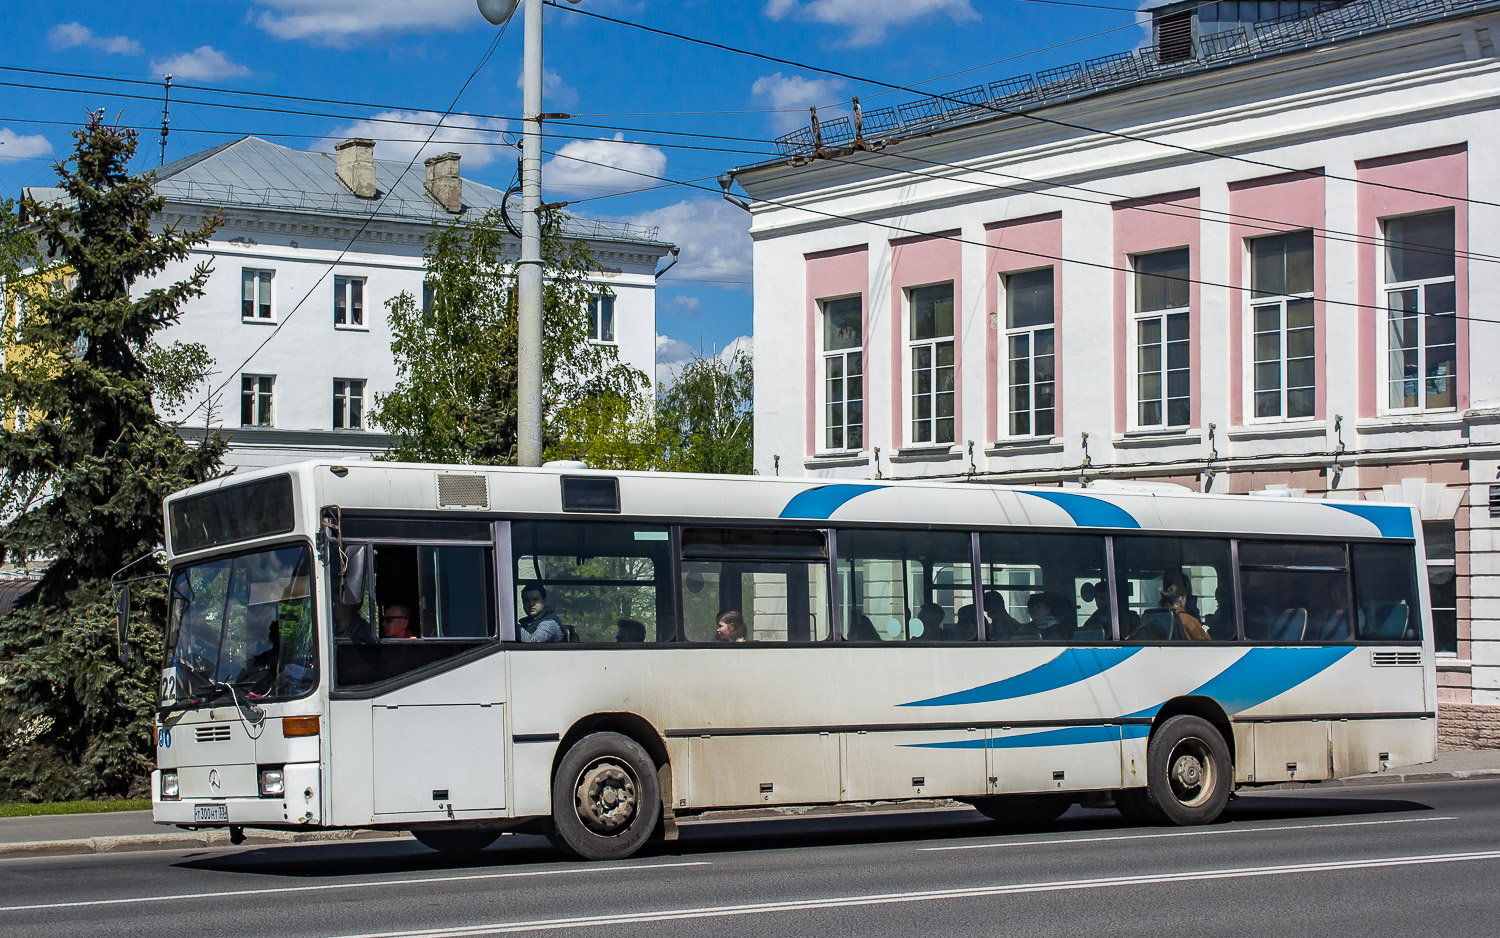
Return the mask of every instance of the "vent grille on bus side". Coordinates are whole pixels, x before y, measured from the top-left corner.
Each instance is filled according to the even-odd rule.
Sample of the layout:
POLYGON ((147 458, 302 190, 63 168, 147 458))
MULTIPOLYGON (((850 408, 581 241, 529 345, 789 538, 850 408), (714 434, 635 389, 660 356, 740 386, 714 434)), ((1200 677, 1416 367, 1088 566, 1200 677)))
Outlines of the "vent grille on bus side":
POLYGON ((1386 652, 1372 652, 1372 664, 1377 667, 1382 666, 1386 667, 1399 666, 1421 666, 1421 653, 1416 651, 1388 651, 1386 652))
POLYGON ((484 509, 489 507, 487 477, 479 474, 438 473, 437 478, 438 508, 475 508, 484 509))
POLYGON ((197 727, 195 733, 196 742, 202 743, 231 740, 231 726, 226 725, 207 725, 197 727))

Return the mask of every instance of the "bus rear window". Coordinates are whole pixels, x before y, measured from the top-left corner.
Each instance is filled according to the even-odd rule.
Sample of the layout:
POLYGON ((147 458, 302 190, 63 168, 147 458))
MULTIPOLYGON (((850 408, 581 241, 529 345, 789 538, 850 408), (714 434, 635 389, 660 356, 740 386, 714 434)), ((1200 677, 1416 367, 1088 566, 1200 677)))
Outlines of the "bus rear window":
POLYGON ((295 528, 292 479, 288 474, 221 488, 215 491, 175 501, 169 506, 169 527, 173 552, 180 554, 226 544, 290 532, 295 528))
POLYGON ((1413 641, 1421 639, 1421 632, 1414 552, 1410 545, 1356 544, 1351 549, 1357 617, 1356 626, 1357 639, 1367 641, 1413 641))

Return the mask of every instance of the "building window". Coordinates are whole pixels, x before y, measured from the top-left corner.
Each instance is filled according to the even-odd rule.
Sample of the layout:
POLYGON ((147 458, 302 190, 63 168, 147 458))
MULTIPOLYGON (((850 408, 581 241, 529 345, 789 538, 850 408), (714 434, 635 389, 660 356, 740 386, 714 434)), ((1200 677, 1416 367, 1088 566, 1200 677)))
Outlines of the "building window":
POLYGON ((1454 521, 1423 521, 1423 528, 1435 650, 1440 653, 1457 653, 1456 529, 1454 521))
POLYGON ((434 305, 435 289, 435 285, 434 281, 424 279, 422 286, 421 303, 421 310, 425 313, 431 313, 434 305))
POLYGON ((1388 407, 1392 411, 1454 408, 1456 404, 1456 305, 1454 213, 1445 212, 1385 220, 1384 229, 1386 242, 1384 280, 1387 314, 1386 344, 1388 407))
POLYGON ((951 444, 955 438, 955 391, 954 292, 952 283, 910 289, 907 295, 910 322, 909 335, 909 358, 911 365, 911 444, 951 444))
POLYGON ((242 272, 242 320, 270 320, 272 316, 272 271, 244 268, 242 272))
POLYGON ((1257 238, 1250 241, 1252 302, 1251 307, 1253 359, 1253 414, 1256 419, 1314 417, 1315 409, 1314 274, 1313 237, 1310 230, 1257 238))
POLYGON ((364 296, 365 278, 334 277, 334 321, 336 326, 357 327, 364 327, 364 296))
POLYGON ((863 407, 862 330, 863 320, 862 297, 855 296, 820 301, 823 324, 822 380, 824 389, 824 447, 829 450, 859 450, 863 448, 863 407))
POLYGON ((273 425, 273 402, 274 376, 244 374, 242 378, 242 393, 241 422, 242 426, 263 426, 268 427, 273 425))
POLYGON ((333 379, 333 420, 332 425, 334 429, 363 429, 363 411, 365 379, 333 379))
POLYGON ((590 339, 599 342, 612 343, 616 341, 615 317, 615 296, 606 294, 592 296, 590 303, 590 339))
POLYGON ((1037 436, 1051 438, 1055 431, 1055 347, 1054 270, 1049 268, 1010 274, 1003 280, 1006 299, 1006 342, 1008 365, 1008 383, 1009 435, 1013 437, 1037 436))
POLYGON ((1189 250, 1187 248, 1138 256, 1135 260, 1135 326, 1137 361, 1137 425, 1142 428, 1187 427, 1191 424, 1189 286, 1189 250))

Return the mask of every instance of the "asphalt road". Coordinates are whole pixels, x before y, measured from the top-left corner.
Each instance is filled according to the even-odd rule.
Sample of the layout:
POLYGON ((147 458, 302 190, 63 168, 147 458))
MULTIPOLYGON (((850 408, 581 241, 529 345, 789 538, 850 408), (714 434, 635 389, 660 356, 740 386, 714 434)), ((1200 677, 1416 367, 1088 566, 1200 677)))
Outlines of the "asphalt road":
POLYGON ((971 809, 685 824, 680 844, 615 864, 564 862, 542 838, 509 835, 471 862, 456 862, 407 841, 295 845, 0 860, 0 936, 45 936, 416 936, 558 933, 617 938, 702 935, 787 936, 1184 936, 1492 936, 1500 933, 1500 779, 1247 794, 1231 804, 1221 822, 1205 828, 1171 829, 1130 825, 1112 811, 1075 810, 1040 832, 1010 835, 971 809))

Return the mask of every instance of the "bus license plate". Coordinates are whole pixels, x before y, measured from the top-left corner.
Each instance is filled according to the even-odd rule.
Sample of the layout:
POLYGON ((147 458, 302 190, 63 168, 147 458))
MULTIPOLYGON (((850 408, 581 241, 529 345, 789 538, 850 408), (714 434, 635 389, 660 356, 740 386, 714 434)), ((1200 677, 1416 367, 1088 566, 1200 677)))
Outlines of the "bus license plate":
POLYGON ((227 804, 201 804, 194 806, 194 820, 200 822, 228 822, 227 804))

